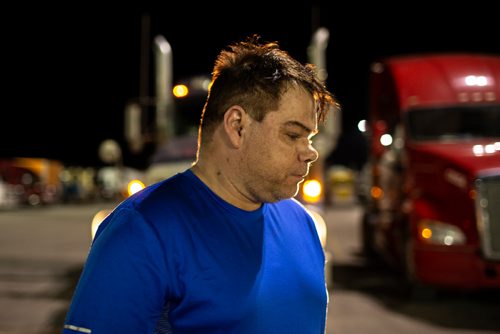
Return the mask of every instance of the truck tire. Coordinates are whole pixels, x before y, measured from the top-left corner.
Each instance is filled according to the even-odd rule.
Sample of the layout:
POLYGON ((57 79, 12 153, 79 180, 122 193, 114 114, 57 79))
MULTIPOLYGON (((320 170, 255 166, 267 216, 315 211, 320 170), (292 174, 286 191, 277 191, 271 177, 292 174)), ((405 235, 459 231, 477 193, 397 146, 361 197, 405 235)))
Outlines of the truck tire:
POLYGON ((404 290, 408 298, 413 301, 432 301, 436 300, 437 296, 437 289, 434 287, 423 283, 417 278, 414 258, 413 253, 413 241, 409 232, 407 231, 404 235, 404 255, 403 262, 404 286, 404 290))

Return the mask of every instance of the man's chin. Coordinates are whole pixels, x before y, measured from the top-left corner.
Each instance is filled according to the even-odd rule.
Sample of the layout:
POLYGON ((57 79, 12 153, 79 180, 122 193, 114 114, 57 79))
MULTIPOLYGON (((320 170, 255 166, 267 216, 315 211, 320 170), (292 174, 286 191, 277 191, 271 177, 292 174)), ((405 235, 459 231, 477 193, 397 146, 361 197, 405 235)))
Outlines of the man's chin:
POLYGON ((285 194, 284 193, 281 199, 283 200, 284 199, 289 199, 297 196, 299 192, 299 188, 297 185, 296 189, 285 194))
POLYGON ((275 195, 271 197, 273 198, 269 198, 263 202, 272 203, 279 202, 279 201, 288 199, 292 198, 296 196, 296 192, 295 194, 287 194, 281 193, 283 194, 273 194, 275 195))

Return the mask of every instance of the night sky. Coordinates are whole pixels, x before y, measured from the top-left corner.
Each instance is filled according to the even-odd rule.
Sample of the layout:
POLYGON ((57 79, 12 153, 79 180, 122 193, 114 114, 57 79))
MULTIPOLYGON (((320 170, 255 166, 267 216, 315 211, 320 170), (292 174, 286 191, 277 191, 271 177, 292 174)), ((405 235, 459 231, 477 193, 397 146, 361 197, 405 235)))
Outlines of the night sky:
MULTIPOLYGON (((69 165, 97 166, 101 163, 97 154, 99 142, 108 138, 115 139, 124 146, 125 164, 139 165, 138 158, 127 154, 123 139, 123 112, 126 101, 140 94, 141 23, 146 15, 150 21, 148 39, 160 34, 169 41, 173 50, 174 80, 191 74, 209 73, 219 50, 227 44, 254 33, 260 34, 264 40, 278 41, 282 47, 303 62, 307 61, 306 49, 314 29, 325 26, 330 32, 327 63, 329 76, 326 83, 342 105, 343 130, 342 151, 347 152, 360 141, 355 129, 357 121, 366 117, 368 105, 367 90, 370 63, 379 57, 396 54, 461 51, 500 53, 500 17, 487 1, 474 1, 460 7, 454 3, 446 8, 433 7, 434 2, 404 2, 395 7, 378 3, 369 6, 355 1, 347 5, 337 1, 270 1, 254 0, 229 5, 201 5, 187 1, 173 7, 168 1, 106 8, 85 2, 85 6, 49 7, 45 4, 3 11, 2 34, 2 97, 0 141, 0 157, 33 156, 58 159, 69 165)), ((349 164, 355 157, 338 153, 339 162, 349 164)))

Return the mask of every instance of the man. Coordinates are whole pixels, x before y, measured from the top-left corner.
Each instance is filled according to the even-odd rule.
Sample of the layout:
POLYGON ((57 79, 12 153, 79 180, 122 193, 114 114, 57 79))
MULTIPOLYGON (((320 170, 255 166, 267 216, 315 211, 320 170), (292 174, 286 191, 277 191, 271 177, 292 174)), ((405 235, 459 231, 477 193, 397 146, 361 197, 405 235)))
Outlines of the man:
POLYGON ((293 199, 311 164, 319 156, 311 144, 311 139, 329 109, 336 107, 334 98, 317 78, 312 65, 302 65, 280 49, 277 43, 260 43, 257 35, 221 50, 214 66, 212 84, 203 112, 199 131, 197 159, 192 168, 147 188, 120 204, 99 227, 68 313, 63 333, 209 333, 273 333, 324 333, 328 298, 324 277, 325 258, 312 217, 300 203, 293 199))

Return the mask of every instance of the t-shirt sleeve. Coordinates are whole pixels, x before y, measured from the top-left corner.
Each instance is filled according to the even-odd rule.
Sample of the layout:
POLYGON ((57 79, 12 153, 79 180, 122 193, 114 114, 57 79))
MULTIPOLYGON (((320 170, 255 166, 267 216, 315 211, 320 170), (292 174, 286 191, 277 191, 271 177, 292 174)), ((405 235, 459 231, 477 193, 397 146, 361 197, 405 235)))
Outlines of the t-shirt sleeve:
POLYGON ((89 333, 95 334, 106 333, 153 333, 156 324, 164 311, 168 287, 166 266, 164 252, 155 229, 143 218, 141 214, 130 208, 118 209, 108 217, 109 221, 95 240, 91 248, 67 315, 62 334, 89 333))

